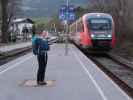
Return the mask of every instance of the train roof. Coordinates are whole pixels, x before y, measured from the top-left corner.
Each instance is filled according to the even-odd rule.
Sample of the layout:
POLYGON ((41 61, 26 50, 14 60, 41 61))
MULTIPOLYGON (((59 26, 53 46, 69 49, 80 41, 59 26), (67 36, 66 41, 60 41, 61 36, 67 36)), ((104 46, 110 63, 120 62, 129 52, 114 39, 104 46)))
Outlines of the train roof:
POLYGON ((108 18, 112 19, 112 16, 110 14, 106 13, 88 13, 83 15, 83 19, 90 18, 108 18))
POLYGON ((70 25, 73 25, 77 22, 84 21, 82 22, 87 22, 85 21, 89 18, 108 18, 112 20, 112 23, 114 23, 113 18, 110 14, 106 13, 87 13, 85 14, 73 23, 70 25))

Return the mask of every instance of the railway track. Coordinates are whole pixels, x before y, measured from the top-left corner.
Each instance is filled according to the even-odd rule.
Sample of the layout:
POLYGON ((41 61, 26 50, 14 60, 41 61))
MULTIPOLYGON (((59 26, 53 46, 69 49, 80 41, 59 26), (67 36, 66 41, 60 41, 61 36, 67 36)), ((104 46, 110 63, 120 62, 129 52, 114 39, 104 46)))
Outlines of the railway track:
POLYGON ((8 62, 17 58, 26 54, 31 51, 32 47, 30 46, 28 47, 21 48, 14 50, 4 53, 1 53, 0 56, 0 65, 2 65, 8 62))
POLYGON ((113 55, 105 53, 103 54, 91 54, 87 52, 88 51, 82 49, 78 47, 86 56, 90 59, 105 73, 117 84, 131 97, 133 98, 133 66, 130 66, 132 65, 127 62, 126 64, 126 61, 120 61, 122 60, 117 58, 119 57, 116 57, 113 55))
MULTIPOLYGON (((15 59, 28 53, 31 52, 32 48, 32 46, 28 46, 30 47, 26 47, 17 49, 7 52, 0 52, 0 65, 2 65, 10 61, 15 59)), ((57 39, 49 39, 48 42, 49 40, 49 45, 51 45, 57 41, 57 39)))
POLYGON ((128 94, 133 98, 133 70, 128 66, 122 63, 121 63, 117 60, 113 58, 109 58, 111 57, 109 55, 99 56, 94 56, 90 55, 92 56, 87 56, 94 62, 96 63, 94 64, 97 64, 99 68, 103 70, 106 74, 114 80, 114 82, 115 82, 128 94))

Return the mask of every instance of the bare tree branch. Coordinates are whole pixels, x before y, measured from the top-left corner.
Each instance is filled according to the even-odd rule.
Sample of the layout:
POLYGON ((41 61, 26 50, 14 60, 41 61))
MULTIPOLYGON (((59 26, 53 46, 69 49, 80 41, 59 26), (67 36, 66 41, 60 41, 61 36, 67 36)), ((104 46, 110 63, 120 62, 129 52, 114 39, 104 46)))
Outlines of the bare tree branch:
POLYGON ((15 17, 16 14, 20 7, 20 5, 19 5, 21 2, 21 0, 1 0, 1 4, 2 14, 1 13, 2 17, 2 29, 1 27, 2 31, 2 42, 3 42, 7 43, 9 39, 9 32, 8 29, 9 31, 9 26, 11 21, 13 17, 15 17))

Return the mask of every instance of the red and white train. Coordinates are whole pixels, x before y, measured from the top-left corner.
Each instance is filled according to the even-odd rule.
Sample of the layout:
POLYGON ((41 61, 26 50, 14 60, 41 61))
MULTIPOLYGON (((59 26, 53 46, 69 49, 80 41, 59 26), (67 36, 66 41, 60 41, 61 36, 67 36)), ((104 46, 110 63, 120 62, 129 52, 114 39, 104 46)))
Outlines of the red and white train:
POLYGON ((114 48, 116 42, 115 29, 114 22, 112 16, 110 14, 102 13, 89 13, 85 14, 80 18, 78 20, 71 24, 69 29, 70 33, 70 39, 79 46, 83 47, 81 48, 96 50, 107 50, 107 51, 113 48, 114 48))

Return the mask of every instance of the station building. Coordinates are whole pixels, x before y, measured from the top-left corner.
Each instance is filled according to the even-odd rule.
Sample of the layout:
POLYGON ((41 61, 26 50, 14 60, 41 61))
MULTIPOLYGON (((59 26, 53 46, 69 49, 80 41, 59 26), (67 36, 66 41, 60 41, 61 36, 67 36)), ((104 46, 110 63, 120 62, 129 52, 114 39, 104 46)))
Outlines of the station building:
POLYGON ((11 32, 11 36, 14 35, 15 35, 17 39, 26 40, 31 38, 32 32, 32 27, 34 23, 31 19, 27 18, 17 18, 19 19, 14 19, 12 23, 10 28, 11 32))

